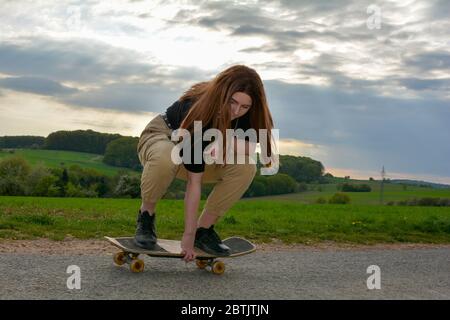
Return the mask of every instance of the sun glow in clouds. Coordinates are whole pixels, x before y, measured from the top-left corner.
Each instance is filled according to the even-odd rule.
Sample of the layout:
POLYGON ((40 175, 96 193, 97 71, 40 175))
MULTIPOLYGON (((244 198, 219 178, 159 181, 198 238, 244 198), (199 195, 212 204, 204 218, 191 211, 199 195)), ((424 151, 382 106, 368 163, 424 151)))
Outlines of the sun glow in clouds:
POLYGON ((131 113, 114 111, 103 109, 77 108, 71 108, 47 98, 32 94, 22 93, 18 94, 12 91, 3 91, 4 96, 0 96, 1 132, 8 132, 8 135, 34 135, 47 136, 49 133, 60 130, 76 130, 80 129, 85 130, 90 129, 97 131, 108 133, 118 133, 123 135, 140 136, 141 131, 146 125, 156 114, 154 113, 131 113))

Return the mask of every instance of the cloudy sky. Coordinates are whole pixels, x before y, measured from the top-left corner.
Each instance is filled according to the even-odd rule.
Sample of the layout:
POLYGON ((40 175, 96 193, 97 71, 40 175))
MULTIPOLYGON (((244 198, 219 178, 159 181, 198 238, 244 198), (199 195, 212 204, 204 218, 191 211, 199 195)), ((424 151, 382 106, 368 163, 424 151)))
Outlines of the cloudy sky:
POLYGON ((383 164, 389 178, 405 178, 450 183, 450 0, 402 1, 321 0, 199 1, 95 1, 16 1, 0 0, 0 135, 46 135, 57 130, 89 129, 138 136, 148 122, 158 113, 163 111, 194 83, 211 79, 220 71, 234 64, 245 64, 255 69, 263 79, 271 111, 280 134, 280 153, 312 157, 322 162, 327 172, 340 176, 349 175, 353 178, 378 178, 383 164))

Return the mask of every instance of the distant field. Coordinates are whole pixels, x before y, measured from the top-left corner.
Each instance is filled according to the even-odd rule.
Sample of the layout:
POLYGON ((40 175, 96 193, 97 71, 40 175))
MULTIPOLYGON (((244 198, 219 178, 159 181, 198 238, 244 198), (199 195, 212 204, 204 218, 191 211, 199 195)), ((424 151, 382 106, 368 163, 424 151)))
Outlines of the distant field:
POLYGON ((121 168, 107 165, 102 162, 103 157, 102 155, 78 152, 53 150, 43 150, 21 149, 15 149, 13 154, 6 151, 0 151, 0 160, 7 157, 11 157, 16 155, 22 157, 32 165, 35 165, 41 163, 48 167, 60 167, 63 162, 65 167, 69 167, 72 165, 78 165, 84 168, 94 169, 103 174, 111 176, 115 175, 120 170, 125 170, 129 172, 135 172, 127 168, 121 168))
MULTIPOLYGON (((385 204, 390 201, 398 201, 416 198, 428 197, 441 198, 450 198, 450 189, 433 189, 429 187, 407 186, 405 190, 402 185, 389 183, 385 183, 384 186, 383 197, 383 201, 385 204)), ((336 184, 323 184, 319 185, 315 184, 311 184, 307 187, 315 189, 313 190, 305 192, 281 195, 259 197, 248 199, 249 201, 258 200, 287 200, 296 201, 307 204, 313 204, 320 196, 328 200, 334 193, 339 192, 336 184), (318 187, 322 189, 322 191, 318 191, 318 187)), ((368 184, 372 187, 372 192, 345 192, 351 199, 351 203, 353 204, 376 205, 380 203, 380 182, 368 181, 349 181, 353 184, 368 184)))
MULTIPOLYGON (((269 242, 273 239, 278 239, 288 243, 315 243, 323 241, 333 241, 341 243, 363 243, 367 244, 401 242, 428 243, 450 243, 450 207, 417 207, 399 206, 304 204, 298 201, 272 200, 260 200, 258 201, 239 201, 216 226, 222 237, 240 235, 258 242, 269 242)), ((133 199, 96 199, 62 198, 10 197, 0 197, 0 238, 17 239, 28 239, 38 237, 44 237, 60 240, 69 235, 78 238, 101 238, 106 235, 115 236, 134 235, 136 214, 141 200, 133 199)), ((179 239, 183 231, 183 200, 161 200, 157 206, 157 233, 160 238, 179 239)))

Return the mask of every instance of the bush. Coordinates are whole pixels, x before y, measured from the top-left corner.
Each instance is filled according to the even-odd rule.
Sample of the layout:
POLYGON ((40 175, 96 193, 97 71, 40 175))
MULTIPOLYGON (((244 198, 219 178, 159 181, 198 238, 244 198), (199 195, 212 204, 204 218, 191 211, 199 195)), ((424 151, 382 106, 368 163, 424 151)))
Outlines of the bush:
POLYGON ((19 157, 14 157, 10 158, 6 158, 0 162, 0 195, 26 195, 26 180, 31 170, 29 165, 23 158, 19 157))
POLYGON ((141 192, 140 187, 140 180, 138 177, 127 175, 122 175, 119 179, 117 186, 116 186, 114 194, 117 196, 122 197, 137 198, 139 197, 141 192))
POLYGON ((338 184, 338 190, 345 192, 369 192, 371 191, 371 187, 370 186, 366 184, 362 184, 356 185, 348 183, 338 184))
POLYGON ((26 191, 25 190, 24 182, 14 177, 7 177, 5 178, 1 178, 0 181, 0 195, 8 195, 12 196, 21 195, 25 195, 26 191))
POLYGON ((297 189, 297 183, 290 175, 280 173, 275 175, 264 177, 267 179, 267 183, 266 188, 268 189, 268 193, 271 194, 283 194, 295 192, 297 189))
POLYGON ((138 158, 137 153, 137 146, 139 139, 134 137, 122 137, 109 142, 107 145, 103 160, 104 163, 114 166, 130 168, 134 170, 140 170, 142 167, 138 158))
POLYGON ((422 206, 438 206, 439 202, 439 198, 424 197, 424 198, 419 199, 417 205, 422 206))
POLYGON ((316 199, 315 203, 320 204, 326 204, 327 202, 327 200, 325 198, 321 197, 320 197, 316 199))
POLYGON ((347 195, 343 193, 336 193, 329 199, 328 203, 333 204, 346 204, 350 203, 350 197, 347 195))
POLYGON ((98 197, 98 193, 95 190, 95 186, 90 189, 83 189, 79 186, 75 186, 70 181, 67 185, 66 194, 67 197, 98 197))
MULTIPOLYGON (((112 179, 104 175, 93 169, 84 169, 76 165, 72 165, 68 171, 68 181, 82 190, 83 196, 96 197, 98 196, 103 197, 109 194, 112 194, 112 190, 114 189, 112 179)), ((118 183, 119 177, 116 182, 116 184, 118 183)))
POLYGON ((414 198, 407 200, 398 201, 396 204, 406 206, 404 205, 411 206, 450 206, 450 199, 442 198, 434 198, 430 197, 418 198, 414 198))
MULTIPOLYGON (((280 164, 279 173, 282 174, 286 174, 292 177, 295 181, 299 182, 303 182, 310 183, 317 180, 328 180, 330 177, 323 178, 324 168, 321 162, 312 159, 308 157, 304 157, 287 155, 279 155, 280 164)), ((328 181, 324 181, 325 183, 328 181)))
POLYGON ((31 168, 27 162, 21 157, 15 156, 16 157, 6 158, 0 162, 0 178, 8 177, 9 176, 13 176, 18 178, 22 180, 26 178, 30 172, 31 168))
POLYGON ((27 180, 27 195, 36 196, 53 196, 58 193, 58 189, 56 184, 59 178, 55 176, 46 168, 41 164, 33 168, 27 180))

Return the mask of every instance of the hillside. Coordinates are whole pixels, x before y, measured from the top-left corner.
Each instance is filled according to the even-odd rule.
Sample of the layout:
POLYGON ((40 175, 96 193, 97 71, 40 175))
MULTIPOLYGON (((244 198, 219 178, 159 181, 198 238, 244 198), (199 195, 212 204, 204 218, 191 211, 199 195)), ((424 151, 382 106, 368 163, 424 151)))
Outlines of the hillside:
MULTIPOLYGON (((385 183, 383 189, 383 203, 385 204, 391 201, 400 201, 415 198, 429 197, 436 198, 450 198, 450 189, 436 189, 431 187, 419 186, 404 186, 400 184, 390 183, 385 183)), ((304 192, 272 196, 256 197, 248 200, 289 200, 298 201, 307 204, 312 204, 320 197, 328 199, 336 192, 340 192, 337 188, 337 183, 329 184, 308 184, 308 191, 304 192)), ((351 204, 370 205, 376 205, 380 203, 380 181, 348 180, 344 181, 354 184, 368 184, 371 188, 371 192, 345 192, 351 199, 351 204)))
POLYGON ((390 181, 393 183, 403 184, 412 185, 416 185, 429 186, 433 188, 440 189, 450 189, 450 185, 446 184, 435 183, 424 181, 415 180, 401 179, 395 179, 390 181))
POLYGON ((123 170, 132 173, 138 173, 127 168, 116 167, 107 165, 102 162, 102 155, 88 153, 68 151, 50 150, 17 149, 14 149, 10 151, 6 150, 0 151, 0 160, 7 157, 19 156, 23 158, 32 165, 40 163, 48 167, 59 167, 63 165, 68 168, 72 165, 78 165, 84 168, 94 169, 103 174, 110 176, 115 175, 118 171, 123 170))

